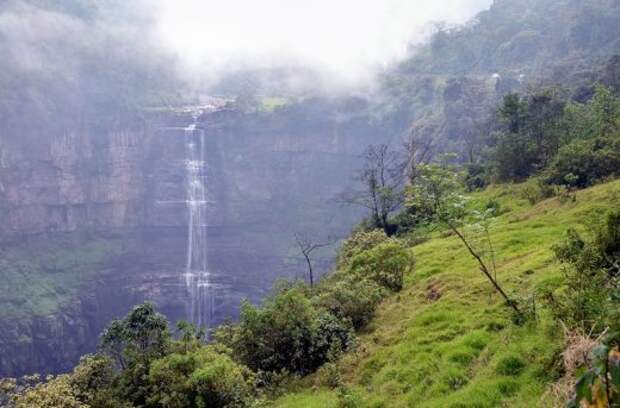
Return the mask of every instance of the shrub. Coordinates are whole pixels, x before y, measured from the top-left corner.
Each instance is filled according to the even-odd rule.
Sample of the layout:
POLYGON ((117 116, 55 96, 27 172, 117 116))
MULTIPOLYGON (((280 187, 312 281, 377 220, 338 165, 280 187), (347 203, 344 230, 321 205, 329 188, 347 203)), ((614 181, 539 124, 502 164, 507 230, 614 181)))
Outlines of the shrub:
MULTIPOLYGON (((584 372, 578 379, 575 386, 575 392, 574 399, 567 404, 567 407, 576 408, 585 406, 590 407, 616 407, 620 406, 620 347, 607 344, 599 344, 591 351, 590 355, 591 363, 589 369, 584 372)), ((612 337, 609 341, 616 344, 620 341, 612 337)))
POLYGON ((0 378, 0 406, 8 406, 9 402, 13 398, 14 394, 17 390, 17 380, 14 378, 0 378))
POLYGON ((335 389, 341 386, 343 382, 341 373, 337 364, 332 362, 329 362, 320 368, 317 373, 317 386, 323 386, 328 387, 332 389, 335 389))
POLYGON ((337 343, 341 350, 346 350, 352 338, 351 329, 341 320, 325 311, 317 310, 299 288, 292 288, 276 294, 273 298, 267 300, 262 308, 257 308, 246 301, 242 306, 239 325, 229 329, 233 338, 231 342, 235 355, 251 369, 276 372, 285 371, 300 374, 312 372, 328 359, 328 353, 333 343, 337 343))
POLYGON ((249 369, 236 363, 227 355, 222 353, 214 347, 210 346, 185 354, 175 353, 153 363, 149 373, 149 382, 153 388, 148 401, 149 406, 156 407, 215 407, 248 407, 253 399, 254 376, 249 369))
POLYGON ((616 288, 612 293, 610 297, 608 316, 608 328, 609 326, 612 333, 620 333, 620 288, 616 288))
POLYGON ((349 320, 355 329, 359 329, 363 327, 371 320, 378 305, 383 296, 383 290, 376 282, 365 279, 360 280, 352 276, 345 277, 330 283, 323 292, 319 293, 314 301, 317 306, 323 308, 339 318, 349 320))
POLYGON ((544 200, 556 196, 556 191, 555 187, 546 183, 540 178, 530 178, 527 182, 523 183, 520 187, 519 195, 526 200, 532 205, 544 200))
POLYGON ((559 291, 548 291, 545 296, 556 318, 563 321, 572 328, 590 329, 594 323, 603 323, 610 315, 610 305, 613 301, 613 291, 617 289, 618 268, 620 264, 620 211, 615 211, 608 215, 604 224, 598 227, 593 228, 592 236, 585 239, 573 229, 569 230, 564 241, 554 247, 557 259, 563 263, 563 269, 564 281, 559 291))
POLYGON ((554 248, 557 259, 564 263, 562 270, 564 281, 560 290, 556 293, 546 293, 546 298, 555 317, 564 322, 571 328, 587 328, 598 322, 604 313, 607 295, 605 272, 595 265, 599 263, 597 251, 591 246, 587 244, 575 230, 569 230, 565 241, 554 248))
POLYGON ((464 181, 467 191, 471 192, 483 189, 488 186, 491 177, 489 169, 485 165, 476 163, 473 163, 466 165, 466 169, 464 181))
POLYGON ((319 312, 317 320, 318 324, 317 336, 313 346, 314 352, 312 356, 313 363, 313 370, 328 361, 335 361, 341 353, 351 348, 354 342, 354 337, 352 328, 348 321, 339 318, 324 310, 319 312))
POLYGON ((591 185, 607 177, 618 175, 620 167, 620 141, 616 138, 598 138, 596 139, 577 140, 561 148, 548 167, 545 180, 549 183, 571 187, 583 188, 591 185))
POLYGON ((403 288, 404 274, 413 266, 414 260, 410 250, 398 241, 392 239, 380 244, 369 250, 364 251, 352 258, 350 265, 349 272, 361 278, 366 278, 374 281, 378 284, 393 291, 399 291, 403 288))
POLYGON ((117 399, 113 385, 114 385, 115 373, 112 361, 104 356, 98 355, 82 357, 79 363, 74 369, 70 377, 70 383, 76 396, 83 402, 94 408, 118 408, 128 406, 128 404, 124 403, 117 399))
POLYGON ((89 408, 89 406, 80 401, 71 383, 69 375, 63 375, 52 379, 47 382, 39 384, 32 388, 27 390, 22 394, 17 396, 14 404, 16 408, 89 408))
POLYGON ((604 225, 600 228, 599 228, 594 237, 594 244, 600 253, 602 258, 602 266, 608 273, 612 277, 620 277, 620 211, 616 211, 608 214, 604 225))
POLYGON ((357 231, 344 241, 338 253, 337 262, 338 268, 342 269, 346 268, 354 257, 362 252, 373 248, 380 244, 385 242, 389 239, 383 230, 376 229, 369 231, 357 231))

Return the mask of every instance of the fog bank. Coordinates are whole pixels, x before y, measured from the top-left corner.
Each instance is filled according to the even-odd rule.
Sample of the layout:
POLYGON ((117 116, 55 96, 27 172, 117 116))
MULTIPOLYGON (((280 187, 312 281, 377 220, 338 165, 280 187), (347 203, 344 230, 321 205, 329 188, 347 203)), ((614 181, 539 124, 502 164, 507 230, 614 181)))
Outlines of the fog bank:
POLYGON ((299 64, 330 72, 349 81, 366 80, 377 69, 404 56, 410 43, 422 40, 431 22, 463 23, 490 5, 493 0, 310 0, 231 0, 224 2, 213 0, 158 0, 156 16, 163 44, 178 54, 190 70, 203 74, 221 72, 242 65, 252 65, 260 67, 299 64))

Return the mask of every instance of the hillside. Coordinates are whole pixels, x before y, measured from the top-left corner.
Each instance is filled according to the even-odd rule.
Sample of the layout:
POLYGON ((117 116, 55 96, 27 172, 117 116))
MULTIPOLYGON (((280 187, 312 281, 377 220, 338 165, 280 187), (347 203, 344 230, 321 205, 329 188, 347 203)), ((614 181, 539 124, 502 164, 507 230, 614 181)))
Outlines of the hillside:
POLYGON ((522 92, 543 86, 556 86, 569 87, 575 98, 583 101, 593 94, 591 84, 598 81, 619 91, 620 81, 617 58, 613 58, 620 50, 618 23, 620 8, 617 1, 605 0, 496 0, 489 9, 480 13, 466 25, 453 27, 439 24, 428 42, 412 47, 410 56, 384 73, 372 115, 392 124, 403 133, 414 132, 420 138, 433 139, 437 150, 462 153, 464 160, 471 160, 471 146, 503 96, 511 92, 522 92))
MULTIPOLYGON (((536 296, 544 287, 554 287, 560 278, 560 270, 551 249, 569 227, 583 228, 602 217, 610 209, 620 205, 620 180, 577 192, 575 202, 565 202, 557 197, 532 205, 520 195, 521 185, 495 186, 472 196, 476 202, 496 201, 504 214, 497 218, 491 232, 496 251, 499 281, 518 297, 531 297, 537 301, 537 319, 521 327, 512 323, 508 312, 463 247, 454 237, 436 234, 428 241, 411 248, 416 260, 416 267, 406 278, 404 291, 390 297, 378 310, 376 317, 361 336, 357 351, 346 356, 339 364, 353 406, 386 407, 534 407, 565 406, 547 394, 550 384, 561 376, 560 352, 563 348, 562 328, 552 321, 536 296)), ((315 375, 275 402, 275 407, 340 407, 338 392, 321 385, 321 376, 315 375)))

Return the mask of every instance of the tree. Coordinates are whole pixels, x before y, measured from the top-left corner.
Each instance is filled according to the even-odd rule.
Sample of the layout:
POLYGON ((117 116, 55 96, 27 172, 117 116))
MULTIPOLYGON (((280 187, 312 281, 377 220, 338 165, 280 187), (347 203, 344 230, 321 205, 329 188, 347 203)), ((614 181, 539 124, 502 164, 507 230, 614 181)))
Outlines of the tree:
POLYGON ((144 405, 151 389, 147 379, 150 366, 152 362, 167 355, 170 349, 170 335, 168 331, 166 317, 156 312, 154 306, 147 302, 134 308, 124 319, 113 321, 103 333, 99 347, 100 351, 112 357, 121 371, 119 378, 120 395, 127 400, 138 406, 144 405))
POLYGON ((495 159, 499 178, 506 181, 521 181, 545 167, 557 152, 560 147, 561 137, 565 132, 562 128, 565 103, 556 89, 550 88, 535 92, 523 98, 517 94, 510 94, 505 97, 502 105, 499 109, 499 116, 502 123, 501 131, 495 134, 496 138, 495 159))
POLYGON ((493 266, 488 266, 479 252, 465 236, 461 229, 468 215, 465 197, 460 194, 461 184, 458 179, 458 174, 448 167, 433 164, 422 167, 415 185, 408 187, 406 195, 406 205, 420 210, 419 214, 426 219, 452 231, 460 240, 479 265, 480 270, 487 278, 495 289, 504 299, 509 306, 520 316, 521 312, 516 302, 510 298, 496 280, 493 266))
POLYGON ((340 198, 345 204, 361 206, 371 211, 371 222, 374 227, 383 229, 389 235, 393 235, 394 231, 389 222, 389 216, 403 205, 403 169, 397 153, 390 150, 387 144, 368 146, 363 156, 364 165, 357 173, 356 179, 364 187, 360 190, 345 192, 340 198))
POLYGON ((166 318, 155 311, 153 304, 146 302, 134 308, 123 320, 114 320, 103 332, 99 347, 102 352, 111 356, 122 369, 139 361, 145 361, 164 356, 167 352, 170 339, 166 318))
POLYGON ((433 156, 434 152, 434 147, 432 138, 428 137, 424 138, 419 136, 412 130, 408 139, 403 143, 402 160, 401 158, 402 173, 406 176, 409 183, 414 183, 418 173, 419 168, 424 165, 429 163, 433 156))
POLYGON ((528 137, 533 143, 537 161, 538 167, 544 167, 548 162, 557 152, 560 146, 560 142, 563 131, 560 126, 566 105, 564 101, 559 95, 559 91, 555 89, 551 88, 534 93, 527 98, 527 120, 524 129, 528 137))
POLYGON ((502 105, 499 110, 500 119, 506 124, 508 132, 515 134, 520 132, 524 126, 526 119, 528 110, 527 109, 527 103, 522 100, 518 93, 512 93, 505 96, 502 105))
POLYGON ((313 252, 317 250, 331 245, 331 242, 318 243, 314 241, 309 237, 305 235, 297 233, 295 236, 295 240, 298 248, 305 260, 308 268, 308 273, 311 290, 314 288, 314 273, 311 259, 313 252))
POLYGON ((620 99, 615 95, 613 90, 597 83, 595 88, 595 92, 594 96, 590 102, 594 128, 597 136, 606 137, 611 135, 620 130, 620 99))

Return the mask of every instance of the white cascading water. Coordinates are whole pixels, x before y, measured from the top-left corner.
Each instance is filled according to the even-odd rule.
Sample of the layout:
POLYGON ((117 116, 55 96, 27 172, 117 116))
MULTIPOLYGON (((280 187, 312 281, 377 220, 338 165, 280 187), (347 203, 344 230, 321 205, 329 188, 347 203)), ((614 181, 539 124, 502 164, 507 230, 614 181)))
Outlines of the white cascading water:
POLYGON ((186 267, 184 272, 185 284, 189 293, 190 301, 189 317, 191 322, 199 327, 210 328, 213 311, 212 285, 208 268, 207 243, 207 221, 206 217, 207 201, 207 191, 206 184, 207 168, 205 160, 205 138, 204 129, 197 129, 197 115, 194 116, 194 123, 185 128, 186 170, 186 199, 188 211, 188 237, 186 267))

